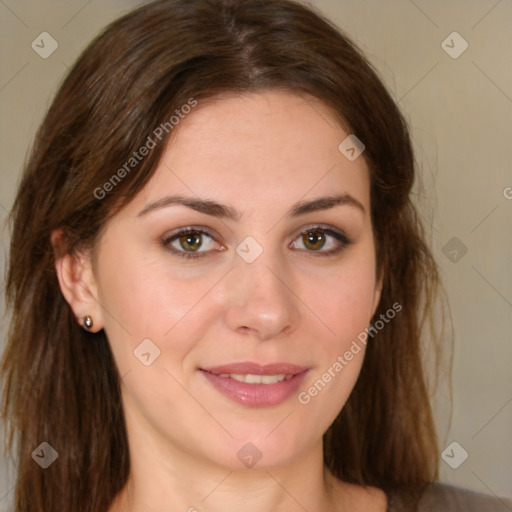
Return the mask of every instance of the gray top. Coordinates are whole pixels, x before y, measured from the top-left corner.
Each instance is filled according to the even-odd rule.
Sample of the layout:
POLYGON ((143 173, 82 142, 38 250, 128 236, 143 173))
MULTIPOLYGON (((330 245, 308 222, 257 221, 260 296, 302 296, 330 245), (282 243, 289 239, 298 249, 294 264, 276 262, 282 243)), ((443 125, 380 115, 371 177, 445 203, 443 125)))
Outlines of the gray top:
POLYGON ((417 506, 414 506, 410 495, 404 493, 396 492, 388 495, 388 512, 512 512, 512 500, 474 492, 465 489, 443 484, 435 483, 428 486, 422 495, 417 506))

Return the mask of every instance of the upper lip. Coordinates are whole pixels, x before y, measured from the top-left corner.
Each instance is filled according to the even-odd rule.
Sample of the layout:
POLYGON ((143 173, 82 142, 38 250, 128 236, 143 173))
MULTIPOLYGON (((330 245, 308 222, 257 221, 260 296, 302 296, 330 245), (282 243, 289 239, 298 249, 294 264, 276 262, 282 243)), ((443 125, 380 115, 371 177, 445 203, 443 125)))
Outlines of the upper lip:
POLYGON ((245 375, 249 374, 254 375, 276 375, 281 374, 290 375, 294 375, 309 369, 307 367, 286 363, 276 363, 263 365, 253 362, 240 362, 205 368, 200 368, 203 370, 215 374, 237 374, 245 375))

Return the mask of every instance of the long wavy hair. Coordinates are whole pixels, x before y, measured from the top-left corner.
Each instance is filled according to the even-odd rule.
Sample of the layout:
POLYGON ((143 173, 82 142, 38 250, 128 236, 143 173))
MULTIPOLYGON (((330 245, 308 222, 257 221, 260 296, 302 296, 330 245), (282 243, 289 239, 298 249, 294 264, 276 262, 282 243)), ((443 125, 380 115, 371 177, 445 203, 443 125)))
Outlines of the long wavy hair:
MULTIPOLYGON (((410 197, 416 171, 407 123, 375 71, 358 49, 339 29, 312 8, 290 0, 159 0, 144 5, 113 22, 86 48, 61 85, 36 136, 11 213, 11 241, 6 293, 11 319, 6 349, 2 359, 3 414, 8 426, 5 444, 17 463, 14 511, 40 512, 106 512, 130 474, 130 457, 120 391, 120 377, 104 331, 93 334, 81 329, 60 290, 55 269, 55 253, 49 237, 54 230, 63 229, 69 255, 79 248, 93 247, 107 220, 126 204, 150 181, 173 130, 168 130, 144 159, 98 200, 98 192, 161 125, 192 98, 199 102, 226 93, 255 93, 276 89, 316 98, 329 107, 338 123, 365 143, 364 157, 370 170, 371 206, 379 275, 383 280, 383 289, 375 320, 398 302, 404 309, 369 343, 360 376, 350 398, 324 436, 324 460, 331 472, 342 480, 390 491, 398 488, 419 489, 437 478, 438 448, 422 354, 421 329, 429 323, 439 283, 438 269, 428 248, 420 219, 410 197), (59 459, 45 471, 32 460, 31 453, 44 440, 58 451, 59 459)), ((435 338, 429 338, 430 345, 437 347, 435 338)))

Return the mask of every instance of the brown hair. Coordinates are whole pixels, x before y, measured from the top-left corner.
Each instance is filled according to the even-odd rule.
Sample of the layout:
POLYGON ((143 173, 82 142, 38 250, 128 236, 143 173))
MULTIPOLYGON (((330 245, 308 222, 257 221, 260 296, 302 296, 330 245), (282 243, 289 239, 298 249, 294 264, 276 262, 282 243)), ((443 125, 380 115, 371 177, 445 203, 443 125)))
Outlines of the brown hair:
POLYGON ((399 487, 418 488, 437 478, 438 449, 420 351, 420 330, 431 309, 438 281, 437 267, 424 241, 424 233, 409 195, 414 181, 414 160, 406 122, 375 72, 348 37, 312 9, 290 0, 159 0, 140 7, 111 24, 85 50, 61 86, 39 130, 11 213, 12 237, 6 293, 12 312, 8 343, 2 362, 2 376, 5 384, 3 410, 10 426, 7 445, 16 448, 18 468, 14 510, 36 512, 105 512, 128 479, 130 460, 117 371, 105 332, 87 333, 77 325, 73 312, 61 294, 55 271, 55 255, 50 239, 51 232, 62 227, 66 238, 66 250, 72 255, 79 247, 93 246, 108 218, 131 200, 152 177, 172 130, 100 200, 97 192, 170 116, 193 97, 200 102, 224 93, 242 93, 278 89, 317 98, 330 108, 338 121, 365 144, 364 157, 370 169, 372 215, 379 273, 383 278, 383 291, 375 319, 398 303, 404 308, 369 344, 360 377, 348 401, 324 437, 324 461, 335 475, 348 482, 376 486, 388 491, 399 487), (31 452, 44 440, 59 451, 58 462, 43 471, 31 458, 31 452))

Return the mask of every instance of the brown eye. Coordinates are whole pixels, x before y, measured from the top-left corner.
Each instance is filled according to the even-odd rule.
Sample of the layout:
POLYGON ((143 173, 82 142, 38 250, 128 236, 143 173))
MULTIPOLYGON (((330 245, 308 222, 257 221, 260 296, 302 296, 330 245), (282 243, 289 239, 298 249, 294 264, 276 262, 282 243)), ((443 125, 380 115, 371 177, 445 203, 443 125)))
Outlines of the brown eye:
POLYGON ((200 248, 202 244, 202 235, 198 232, 194 232, 192 231, 188 233, 181 235, 178 240, 182 248, 189 252, 193 252, 200 248))
POLYGON ((162 239, 162 244, 176 255, 186 258, 203 257, 215 250, 223 250, 210 234, 200 229, 188 228, 184 228, 162 239))
POLYGON ((309 249, 314 250, 318 250, 322 248, 325 244, 326 239, 325 235, 322 231, 318 230, 314 230, 306 232, 302 236, 304 245, 309 249))
POLYGON ((333 228, 320 226, 315 226, 302 231, 296 240, 291 243, 290 247, 315 256, 333 256, 339 253, 352 243, 344 233, 333 228))

